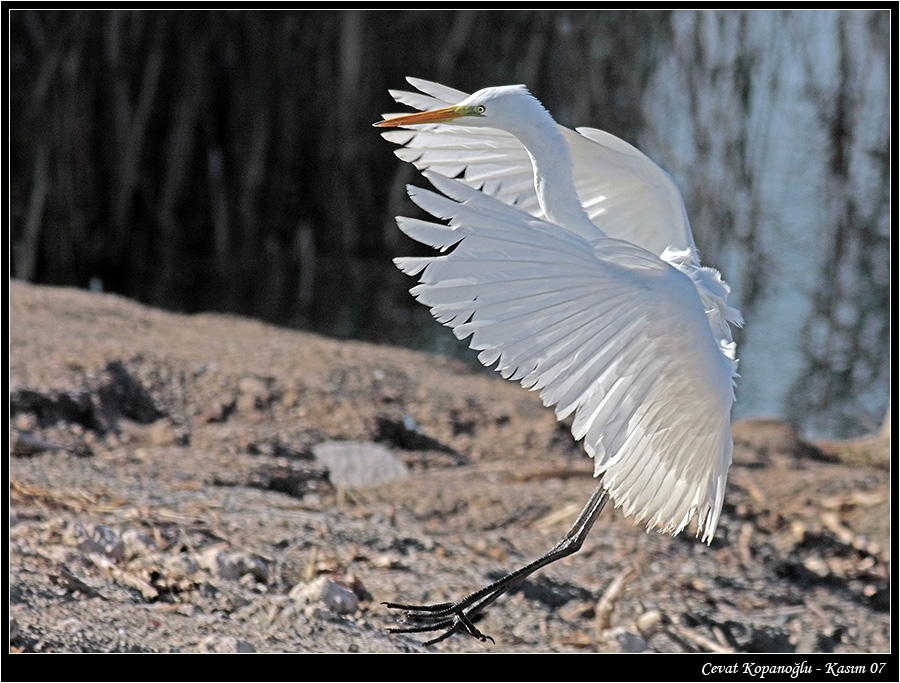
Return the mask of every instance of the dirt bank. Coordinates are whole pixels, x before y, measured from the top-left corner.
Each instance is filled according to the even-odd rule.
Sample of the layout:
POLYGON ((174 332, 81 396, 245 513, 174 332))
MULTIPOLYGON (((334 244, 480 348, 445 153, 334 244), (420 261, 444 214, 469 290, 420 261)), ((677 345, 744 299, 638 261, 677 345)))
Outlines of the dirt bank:
MULTIPOLYGON (((416 651, 421 639, 384 632, 395 620, 380 601, 439 602, 460 596, 545 551, 564 533, 593 488, 590 461, 532 392, 437 357, 398 349, 328 339, 223 315, 171 315, 112 296, 10 283, 10 644, 14 651, 416 651), (378 453, 404 462, 407 475, 369 488, 346 488, 316 454, 322 443, 356 441, 355 454, 378 453)), ((888 441, 820 449, 800 441, 784 423, 746 422, 735 425, 736 450, 722 522, 711 548, 687 534, 675 538, 645 533, 614 510, 606 510, 580 553, 548 568, 496 603, 478 624, 497 644, 457 636, 433 648, 437 651, 685 651, 876 652, 890 649, 889 579, 890 543, 888 441), (850 452, 856 465, 837 460, 850 452)))

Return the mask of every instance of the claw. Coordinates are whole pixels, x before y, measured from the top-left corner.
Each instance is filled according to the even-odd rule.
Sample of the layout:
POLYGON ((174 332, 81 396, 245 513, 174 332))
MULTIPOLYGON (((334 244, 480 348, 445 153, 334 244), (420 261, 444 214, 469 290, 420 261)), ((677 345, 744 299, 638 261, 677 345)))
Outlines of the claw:
POLYGON ((387 628, 389 633, 421 633, 433 631, 445 630, 438 636, 421 644, 426 647, 445 640, 457 632, 464 631, 469 635, 478 639, 482 642, 490 641, 496 643, 493 638, 482 633, 474 624, 471 617, 466 613, 468 603, 464 601, 454 603, 443 603, 431 605, 412 605, 384 602, 385 606, 391 609, 399 609, 403 611, 402 620, 409 625, 387 628))
POLYGON ((494 644, 496 643, 493 638, 482 633, 474 624, 464 612, 460 612, 457 616, 458 622, 464 626, 469 635, 477 638, 482 642, 489 640, 494 644))

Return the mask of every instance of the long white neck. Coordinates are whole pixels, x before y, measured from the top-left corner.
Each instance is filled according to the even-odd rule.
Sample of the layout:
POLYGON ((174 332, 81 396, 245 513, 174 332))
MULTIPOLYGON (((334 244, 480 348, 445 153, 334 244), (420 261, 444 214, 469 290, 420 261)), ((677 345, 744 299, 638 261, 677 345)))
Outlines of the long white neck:
POLYGON ((573 177, 573 164, 568 145, 554 120, 548 115, 538 126, 511 132, 522 142, 532 161, 536 194, 546 219, 589 240, 596 238, 601 233, 588 217, 576 193, 573 177))

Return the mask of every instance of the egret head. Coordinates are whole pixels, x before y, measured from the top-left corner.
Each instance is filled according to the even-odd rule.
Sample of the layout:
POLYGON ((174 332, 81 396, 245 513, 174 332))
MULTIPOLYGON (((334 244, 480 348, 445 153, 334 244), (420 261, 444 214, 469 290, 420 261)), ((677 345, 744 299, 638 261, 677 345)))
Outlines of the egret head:
POLYGON ((514 133, 524 126, 531 126, 553 120, 540 102, 532 96, 524 85, 509 85, 485 88, 474 93, 455 105, 448 107, 389 118, 383 121, 373 124, 377 127, 396 127, 432 123, 497 128, 514 133))

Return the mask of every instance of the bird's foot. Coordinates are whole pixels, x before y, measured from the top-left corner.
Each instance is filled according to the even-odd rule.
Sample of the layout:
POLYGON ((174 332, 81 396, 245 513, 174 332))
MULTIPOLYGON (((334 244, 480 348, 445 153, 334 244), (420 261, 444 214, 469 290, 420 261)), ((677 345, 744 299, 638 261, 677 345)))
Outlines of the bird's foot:
POLYGON ((382 603, 390 609, 398 609, 404 611, 400 621, 408 625, 389 628, 390 633, 422 633, 443 630, 440 635, 423 643, 426 647, 442 641, 461 631, 484 642, 488 641, 495 642, 493 638, 482 633, 473 623, 473 619, 481 610, 478 604, 474 605, 467 598, 454 603, 444 603, 432 605, 409 605, 393 603, 382 603))

